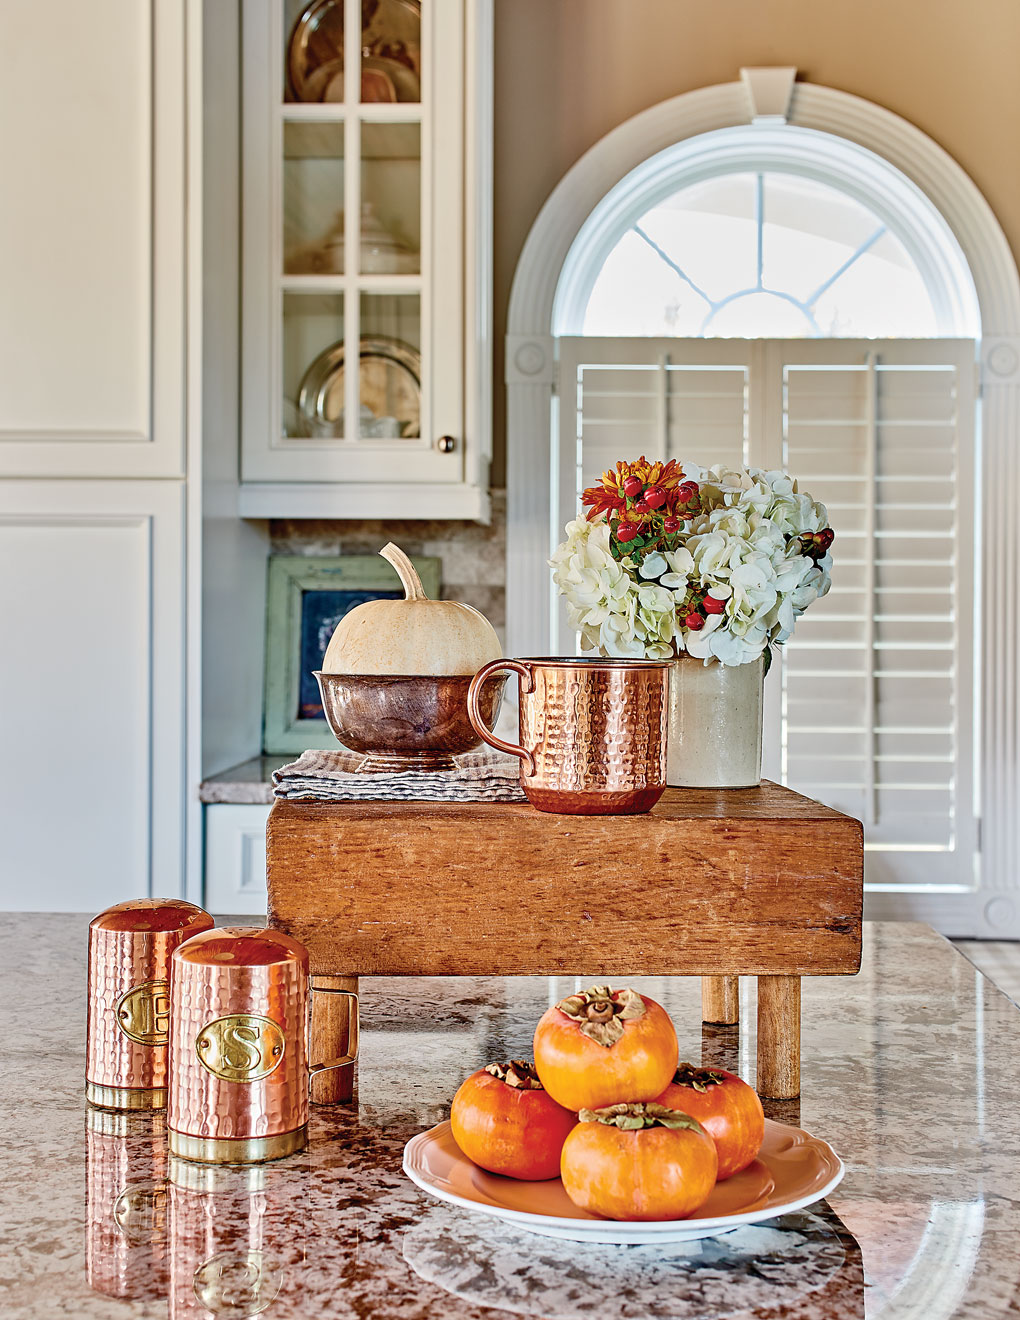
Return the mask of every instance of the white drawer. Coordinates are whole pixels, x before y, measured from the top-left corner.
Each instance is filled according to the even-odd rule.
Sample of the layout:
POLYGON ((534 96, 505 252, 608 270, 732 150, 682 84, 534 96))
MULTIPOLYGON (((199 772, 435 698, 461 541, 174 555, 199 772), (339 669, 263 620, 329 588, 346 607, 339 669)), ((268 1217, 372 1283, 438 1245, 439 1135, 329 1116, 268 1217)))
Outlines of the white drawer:
POLYGON ((264 917, 266 913, 266 861, 265 838, 266 824, 271 807, 267 804, 209 804, 204 807, 205 831, 205 863, 204 896, 205 906, 212 914, 250 914, 264 917))

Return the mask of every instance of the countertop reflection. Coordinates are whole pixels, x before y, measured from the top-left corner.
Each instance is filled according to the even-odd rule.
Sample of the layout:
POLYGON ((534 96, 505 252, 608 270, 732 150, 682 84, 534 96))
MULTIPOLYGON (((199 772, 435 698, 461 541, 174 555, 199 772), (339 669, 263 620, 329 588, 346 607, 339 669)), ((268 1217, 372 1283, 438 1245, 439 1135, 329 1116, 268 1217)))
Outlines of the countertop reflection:
MULTIPOLYGON (((973 1319, 1016 1312, 1019 1265, 1020 1132, 1015 1121, 1020 1012, 942 939, 920 926, 867 925, 861 976, 804 981, 803 1101, 772 1110, 829 1140, 847 1163, 847 1177, 827 1203, 720 1238, 662 1248, 595 1247, 552 1241, 434 1202, 408 1182, 399 1166, 409 1136, 445 1117, 458 1080, 486 1060, 528 1053, 534 1021, 573 981, 526 979, 363 980, 363 1038, 357 1106, 342 1110, 313 1109, 309 1149, 280 1162, 250 1169, 206 1168, 168 1158, 162 1117, 89 1112, 82 1098, 86 917, 0 916, 0 1024, 5 1050, 0 1167, 0 1301, 4 1316, 295 1318, 359 1316, 359 1320, 516 1315, 574 1320, 709 1320, 721 1316, 973 1319)), ((667 1005, 678 1026, 682 1053, 753 1073, 753 982, 745 984, 742 1029, 702 1034, 698 981, 646 979, 634 982, 667 1005)))

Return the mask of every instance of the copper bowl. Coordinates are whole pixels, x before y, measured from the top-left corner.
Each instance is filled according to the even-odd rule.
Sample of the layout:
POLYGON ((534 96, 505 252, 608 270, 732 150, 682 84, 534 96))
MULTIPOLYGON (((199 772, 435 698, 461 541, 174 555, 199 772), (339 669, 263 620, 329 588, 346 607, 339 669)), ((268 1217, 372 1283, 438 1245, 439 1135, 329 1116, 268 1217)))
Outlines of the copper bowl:
MULTIPOLYGON (((455 756, 479 747, 482 741, 469 720, 466 697, 473 675, 429 676, 330 674, 315 671, 326 719, 334 735, 346 747, 367 757, 358 772, 453 769, 455 756)), ((495 675, 483 684, 479 695, 479 714, 490 732, 496 725, 507 675, 495 675)))

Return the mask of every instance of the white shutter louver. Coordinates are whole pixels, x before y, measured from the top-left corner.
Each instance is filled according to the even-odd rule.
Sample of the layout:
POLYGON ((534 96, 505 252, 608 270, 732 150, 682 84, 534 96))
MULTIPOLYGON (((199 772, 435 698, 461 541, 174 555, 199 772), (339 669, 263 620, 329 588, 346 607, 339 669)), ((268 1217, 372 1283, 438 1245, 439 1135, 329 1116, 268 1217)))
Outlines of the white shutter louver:
POLYGON ((832 591, 804 615, 784 654, 765 744, 780 749, 783 781, 866 821, 869 886, 971 887, 977 845, 973 774, 974 502, 974 345, 969 341, 782 341, 561 338, 558 520, 553 537, 576 512, 579 492, 619 458, 646 456, 786 468, 828 506, 836 534, 832 591))

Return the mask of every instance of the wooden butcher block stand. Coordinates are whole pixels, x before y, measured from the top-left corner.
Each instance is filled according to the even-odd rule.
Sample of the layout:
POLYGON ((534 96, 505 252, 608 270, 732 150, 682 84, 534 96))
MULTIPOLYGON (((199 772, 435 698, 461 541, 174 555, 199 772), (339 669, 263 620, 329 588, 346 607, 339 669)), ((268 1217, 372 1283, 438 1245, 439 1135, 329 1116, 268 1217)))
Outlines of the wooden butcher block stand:
MULTIPOLYGON (((309 949, 313 990, 356 990, 360 976, 574 975, 613 983, 638 975, 703 977, 703 1018, 709 1022, 737 1022, 737 977, 757 976, 757 1088, 764 1097, 793 1098, 800 1092, 800 977, 855 973, 860 969, 864 842, 860 822, 766 780, 758 788, 724 791, 669 788, 651 813, 631 816, 571 816, 539 812, 527 804, 412 802, 275 802, 266 831, 269 923, 299 938, 309 949)), ((352 1031, 350 998, 313 992, 311 1058, 322 1060, 346 1054, 352 1031)), ((352 1098, 353 1067, 320 1074, 313 1080, 313 1101, 332 1104, 352 1098)))

